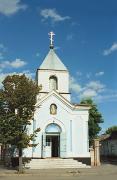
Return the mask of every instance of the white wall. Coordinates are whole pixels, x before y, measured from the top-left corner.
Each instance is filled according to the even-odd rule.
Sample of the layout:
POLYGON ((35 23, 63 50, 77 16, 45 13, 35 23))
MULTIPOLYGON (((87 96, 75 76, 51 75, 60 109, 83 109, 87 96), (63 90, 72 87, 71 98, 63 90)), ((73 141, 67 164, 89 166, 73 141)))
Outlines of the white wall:
POLYGON ((53 75, 57 77, 58 81, 58 90, 56 90, 60 93, 63 93, 63 96, 67 99, 70 100, 70 95, 68 94, 64 94, 65 93, 69 93, 69 75, 68 71, 56 71, 52 70, 54 71, 50 70, 38 70, 37 74, 38 84, 39 85, 41 84, 42 85, 42 89, 40 92, 40 96, 41 95, 40 98, 43 98, 41 97, 47 94, 45 93, 46 94, 41 94, 41 93, 42 92, 50 92, 49 83, 49 77, 53 75))
MULTIPOLYGON (((67 105, 60 101, 57 97, 53 96, 50 96, 46 101, 41 104, 40 108, 36 109, 35 116, 34 114, 34 118, 36 121, 36 128, 41 128, 41 130, 38 134, 38 136, 35 142, 40 144, 36 147, 34 152, 33 153, 33 157, 41 157, 41 153, 42 149, 41 144, 42 146, 42 135, 44 131, 45 133, 45 128, 49 123, 53 123, 59 124, 62 129, 62 131, 65 131, 67 136, 67 151, 66 156, 69 157, 90 157, 87 147, 88 147, 88 137, 87 133, 88 129, 87 128, 88 114, 88 110, 84 110, 72 111, 67 105), (53 102, 54 103, 57 105, 57 114, 55 115, 50 115, 50 106, 53 102), (71 134, 70 125, 70 121, 72 121, 72 136, 71 134), (71 146, 71 139, 72 141, 72 149, 71 146)), ((25 155, 26 156, 30 154, 32 154, 27 151, 25 155)))

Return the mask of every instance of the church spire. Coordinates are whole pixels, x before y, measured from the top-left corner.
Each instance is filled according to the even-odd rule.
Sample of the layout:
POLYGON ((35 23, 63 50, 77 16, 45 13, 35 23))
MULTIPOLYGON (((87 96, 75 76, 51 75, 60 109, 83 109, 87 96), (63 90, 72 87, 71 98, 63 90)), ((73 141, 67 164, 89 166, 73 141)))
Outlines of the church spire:
POLYGON ((55 34, 53 33, 55 32, 50 31, 52 32, 48 33, 50 41, 50 49, 48 54, 47 55, 39 68, 40 69, 51 70, 68 71, 64 64, 63 64, 59 58, 56 54, 54 50, 53 51, 54 47, 54 43, 53 45, 54 40, 53 38, 55 34))
POLYGON ((55 33, 51 31, 49 34, 48 32, 48 34, 50 38, 50 49, 53 49, 54 47, 54 43, 53 45, 54 39, 53 38, 55 34, 53 34, 55 33))

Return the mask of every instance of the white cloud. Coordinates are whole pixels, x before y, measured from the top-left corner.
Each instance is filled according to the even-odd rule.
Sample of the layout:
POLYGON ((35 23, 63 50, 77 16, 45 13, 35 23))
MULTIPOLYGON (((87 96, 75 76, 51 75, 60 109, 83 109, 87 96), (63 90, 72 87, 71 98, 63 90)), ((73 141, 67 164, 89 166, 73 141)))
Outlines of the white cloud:
POLYGON ((105 85, 101 83, 98 81, 90 81, 90 82, 86 84, 86 86, 82 88, 82 92, 80 94, 80 98, 88 98, 88 97, 92 98, 96 97, 105 90, 105 85))
POLYGON ((99 81, 89 81, 89 83, 87 83, 83 86, 77 82, 77 80, 73 77, 71 77, 70 82, 70 88, 73 93, 72 96, 72 100, 75 101, 76 101, 77 97, 79 99, 87 98, 91 98, 97 102, 99 103, 108 102, 106 101, 110 102, 117 101, 117 90, 107 89, 105 84, 104 84, 99 81))
POLYGON ((86 78, 90 79, 90 78, 92 75, 92 73, 90 72, 86 74, 86 78))
POLYGON ((77 22, 73 22, 72 21, 71 26, 79 26, 81 25, 77 22))
POLYGON ((4 49, 4 45, 2 44, 0 44, 0 49, 4 49))
POLYGON ((66 38, 68 41, 72 40, 74 35, 72 34, 68 34, 66 38))
POLYGON ((0 60, 4 58, 3 55, 2 51, 1 53, 0 51, 0 60))
POLYGON ((54 48, 55 50, 59 50, 61 48, 59 46, 55 46, 54 48))
POLYGON ((95 100, 99 103, 110 101, 109 102, 117 101, 117 92, 109 94, 108 91, 106 95, 105 94, 97 96, 96 98, 95 96, 95 100))
POLYGON ((40 55, 40 53, 38 51, 36 54, 36 57, 39 57, 40 55))
POLYGON ((103 84, 99 81, 91 81, 84 86, 84 87, 80 85, 74 77, 71 77, 70 80, 70 89, 75 93, 81 98, 91 97, 95 97, 99 95, 100 93, 104 92, 105 88, 105 85, 103 84))
POLYGON ((2 87, 2 83, 5 78, 7 75, 6 73, 0 73, 0 89, 2 87))
POLYGON ((0 0, 0 13, 4 15, 8 16, 12 15, 16 13, 20 10, 25 10, 27 7, 28 6, 20 3, 22 1, 18 0, 0 0))
POLYGON ((29 71, 31 70, 26 70, 24 71, 19 73, 15 72, 9 73, 0 73, 0 88, 2 88, 3 84, 2 83, 7 76, 9 75, 13 75, 17 74, 20 75, 24 74, 29 78, 34 78, 35 73, 31 72, 29 71))
POLYGON ((2 69, 11 67, 9 68, 18 68, 22 67, 27 64, 26 62, 20 59, 17 59, 13 61, 4 61, 0 63, 0 68, 2 69))
POLYGON ((15 61, 10 62, 10 66, 14 68, 18 68, 22 67, 27 64, 26 62, 20 59, 16 59, 15 61))
POLYGON ((71 91, 75 93, 77 96, 78 97, 81 99, 84 98, 90 98, 88 97, 93 98, 98 97, 100 95, 105 91, 105 85, 103 84, 99 81, 91 81, 84 86, 84 87, 80 85, 74 77, 71 77, 70 80, 70 87, 71 91))
POLYGON ((76 73, 78 77, 81 77, 82 76, 82 72, 78 71, 76 73))
POLYGON ((35 73, 34 72, 30 72, 30 70, 25 70, 22 72, 18 74, 22 75, 20 74, 25 74, 28 78, 32 78, 33 79, 35 75, 35 73))
POLYGON ((102 92, 104 90, 105 86, 104 84, 100 83, 100 81, 90 81, 86 86, 86 90, 87 88, 90 89, 94 90, 98 92, 102 92))
POLYGON ((81 87, 77 82, 75 78, 74 77, 70 77, 70 88, 73 92, 78 93, 80 92, 82 88, 81 87))
POLYGON ((97 96, 97 92, 95 90, 91 89, 87 89, 80 94, 80 98, 86 98, 90 97, 91 98, 97 96))
POLYGON ((51 19, 51 20, 53 23, 63 21, 70 19, 70 17, 68 16, 62 16, 55 10, 57 9, 42 9, 40 13, 40 14, 43 18, 43 20, 51 19))
POLYGON ((98 72, 94 75, 97 76, 103 76, 104 74, 104 72, 102 71, 98 72))
POLYGON ((104 50, 103 55, 106 56, 110 55, 111 54, 116 51, 117 51, 117 43, 113 43, 111 47, 108 49, 104 50))
POLYGON ((4 59, 4 53, 5 53, 7 49, 1 42, 0 45, 0 60, 4 59))

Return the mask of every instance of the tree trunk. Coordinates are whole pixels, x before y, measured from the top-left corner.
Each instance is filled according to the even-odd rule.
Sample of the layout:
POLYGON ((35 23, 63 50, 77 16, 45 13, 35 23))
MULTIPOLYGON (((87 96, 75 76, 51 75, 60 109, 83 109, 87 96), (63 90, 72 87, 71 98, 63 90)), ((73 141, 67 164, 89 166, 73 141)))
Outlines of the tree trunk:
POLYGON ((19 172, 19 173, 23 173, 23 169, 22 158, 22 148, 19 148, 19 170, 18 168, 19 172))
POLYGON ((2 162, 3 160, 4 165, 6 165, 6 145, 4 143, 2 146, 1 157, 2 162))

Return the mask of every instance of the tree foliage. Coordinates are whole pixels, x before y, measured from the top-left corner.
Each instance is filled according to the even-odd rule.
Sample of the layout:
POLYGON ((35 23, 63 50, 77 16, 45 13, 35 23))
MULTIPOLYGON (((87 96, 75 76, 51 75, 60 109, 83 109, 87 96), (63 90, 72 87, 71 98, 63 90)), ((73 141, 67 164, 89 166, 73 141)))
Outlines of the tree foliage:
MULTIPOLYGON (((0 142, 3 144, 8 144, 15 145, 20 151, 24 148, 31 146, 31 142, 35 139, 37 133, 41 129, 37 129, 31 134, 28 133, 28 126, 31 125, 35 108, 37 94, 38 94, 40 89, 35 82, 28 78, 24 75, 14 75, 12 76, 7 76, 3 82, 3 89, 0 90, 0 142)), ((32 145, 33 147, 33 142, 32 145)))
POLYGON ((113 132, 117 132, 117 126, 113 126, 111 127, 106 130, 106 134, 110 134, 110 136, 113 132))
POLYGON ((90 106, 89 115, 89 122, 88 120, 89 128, 89 137, 90 145, 95 137, 96 138, 101 129, 100 124, 101 123, 103 123, 103 119, 101 114, 98 110, 97 106, 93 101, 92 99, 85 99, 81 101, 81 104, 85 104, 90 106))

